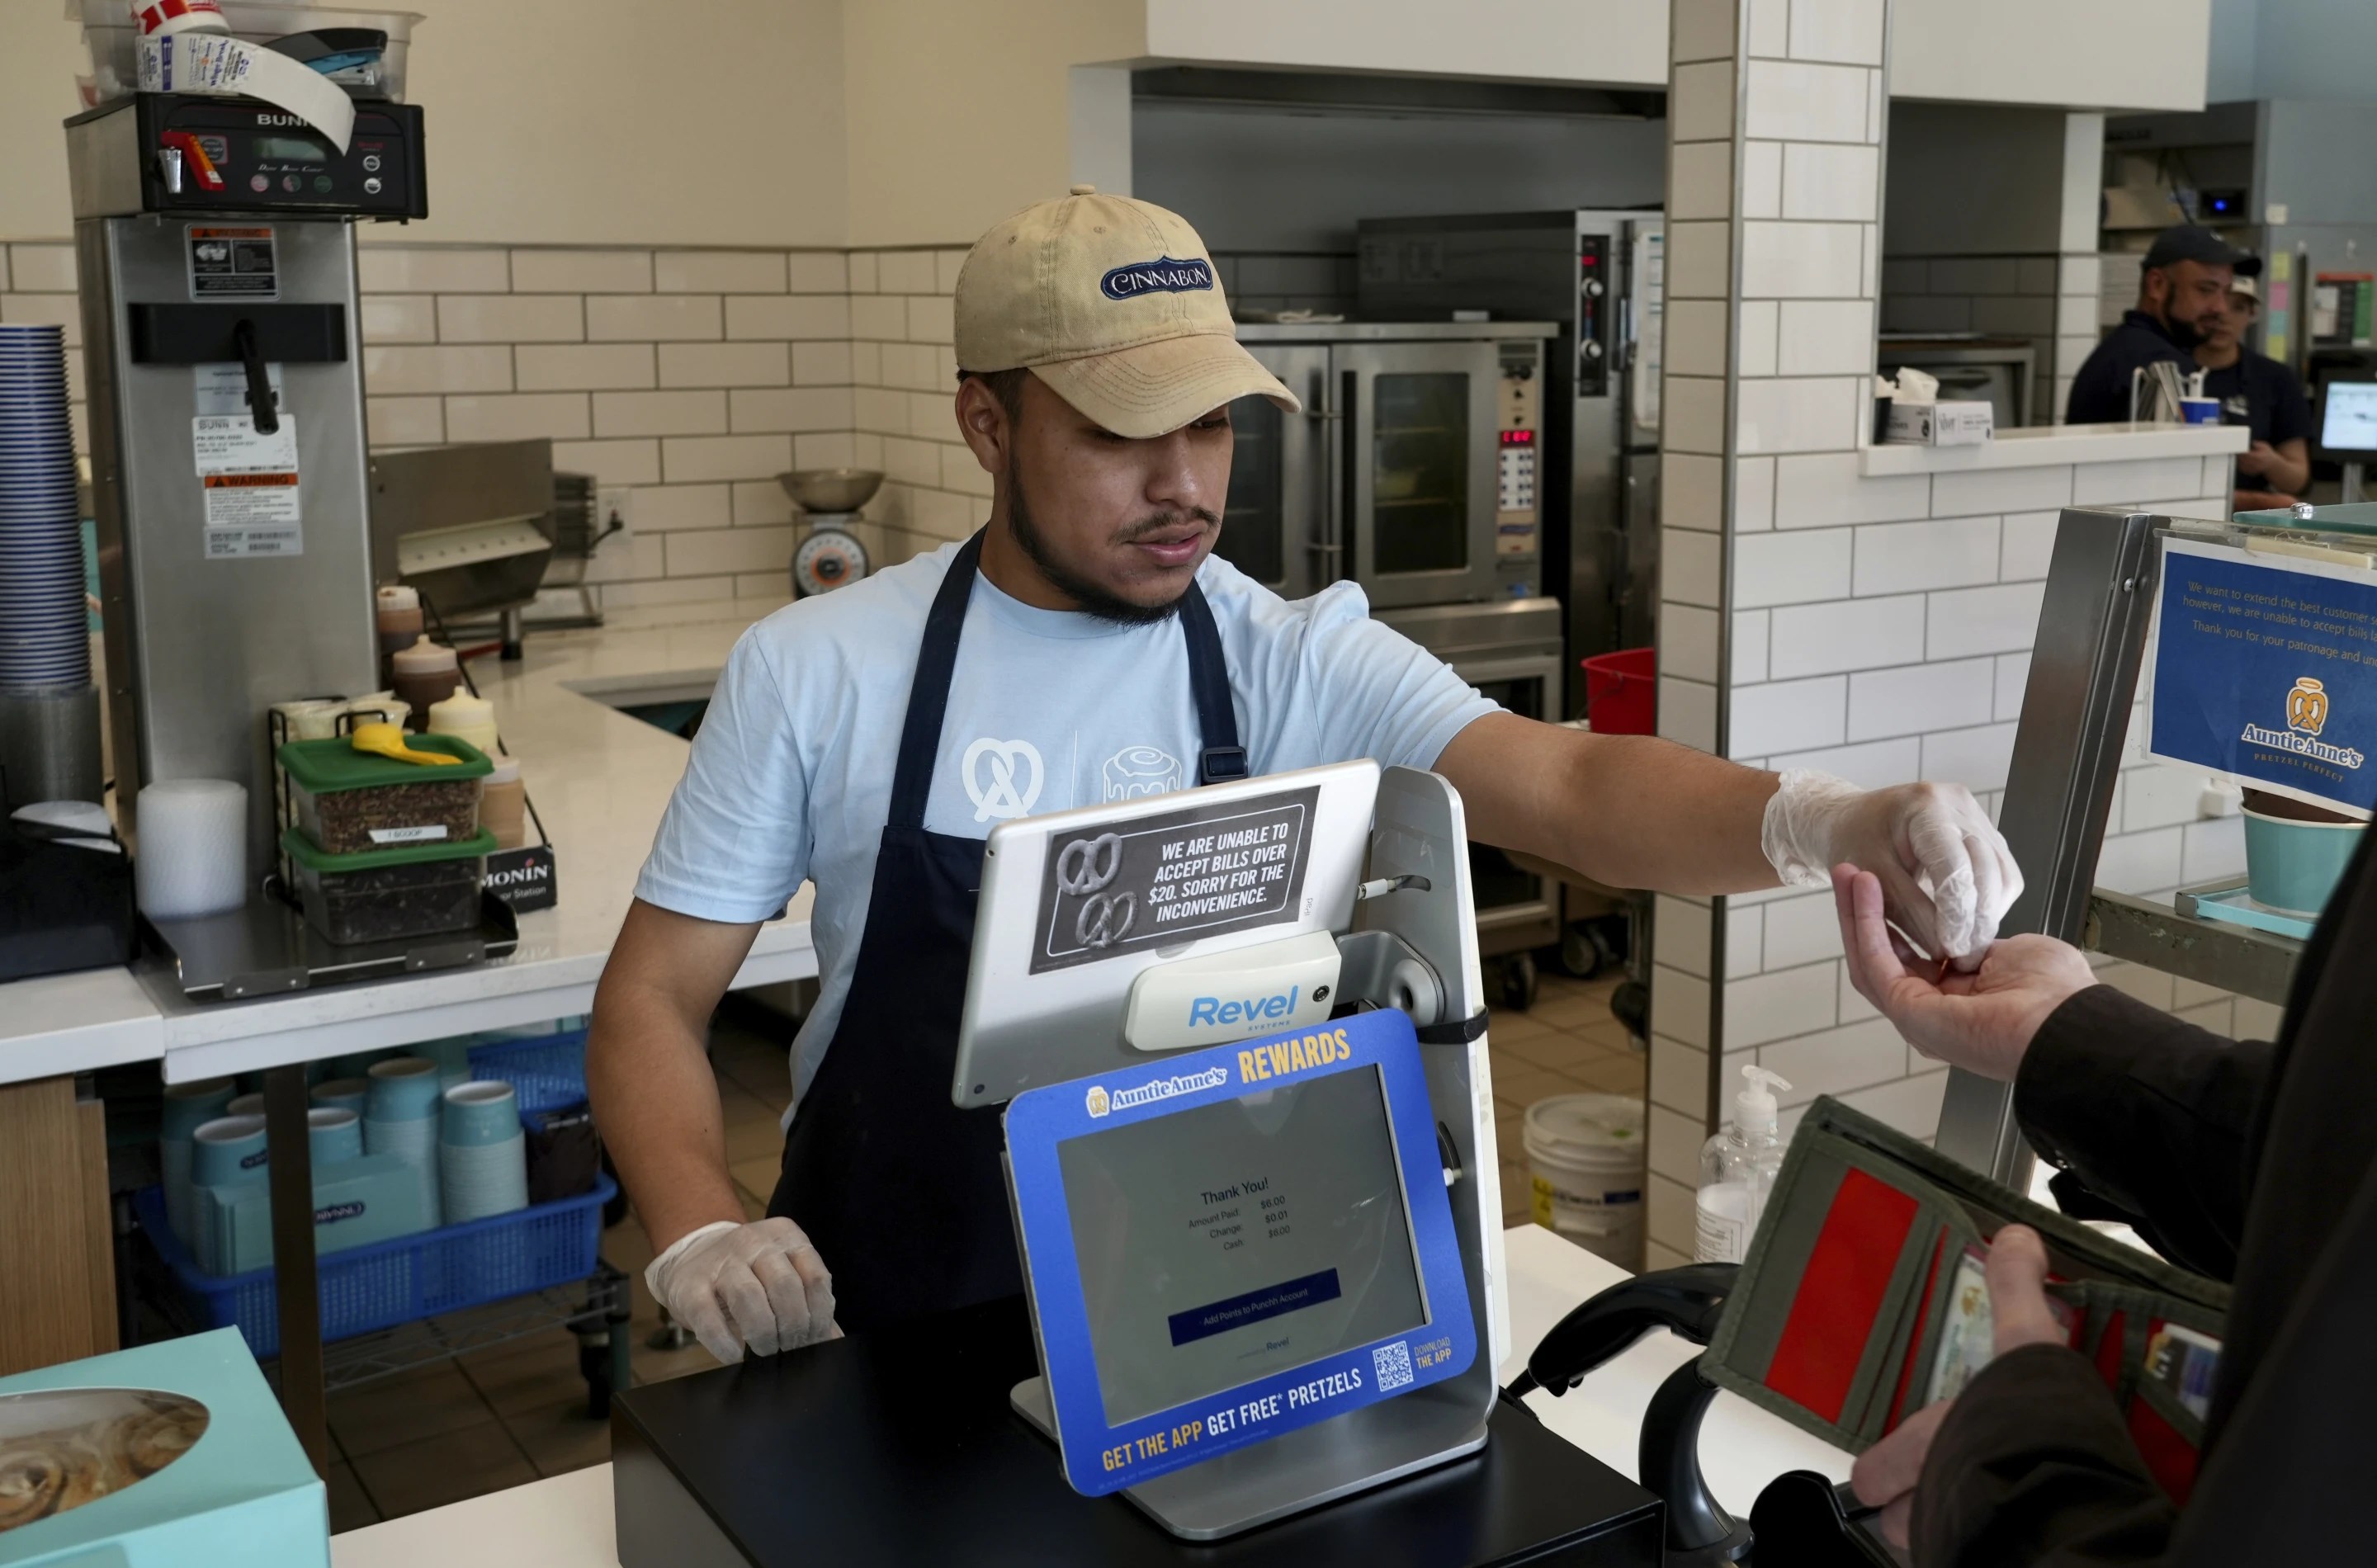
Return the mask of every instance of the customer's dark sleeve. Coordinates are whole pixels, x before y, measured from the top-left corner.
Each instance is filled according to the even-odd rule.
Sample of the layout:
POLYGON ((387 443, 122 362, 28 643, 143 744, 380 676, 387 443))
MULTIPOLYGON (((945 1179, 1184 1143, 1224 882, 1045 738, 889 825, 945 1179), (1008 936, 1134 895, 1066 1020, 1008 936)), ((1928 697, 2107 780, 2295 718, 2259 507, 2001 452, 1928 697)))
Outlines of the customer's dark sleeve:
POLYGON ((2166 1553, 2178 1511, 2144 1468, 2112 1395, 2085 1358, 2058 1346, 2033 1346, 2001 1356, 1972 1379, 1936 1433, 1916 1490, 1911 1536, 1917 1568, 2089 1568, 2156 1562, 2166 1553))
POLYGON ((2274 383, 2270 412, 2269 440, 2274 447, 2294 439, 2310 440, 2312 434, 2312 418, 2309 403, 2300 382, 2286 365, 2274 363, 2272 379, 2274 383))
POLYGON ((2275 1057, 2270 1044, 2225 1039, 2102 985, 2075 994, 2050 1015, 2029 1047, 2015 1081, 2014 1109, 2022 1131, 2042 1156, 2074 1172, 2095 1193, 2147 1220, 2176 1263, 2224 1280, 2233 1278, 2250 1186, 2252 1127, 2275 1057))

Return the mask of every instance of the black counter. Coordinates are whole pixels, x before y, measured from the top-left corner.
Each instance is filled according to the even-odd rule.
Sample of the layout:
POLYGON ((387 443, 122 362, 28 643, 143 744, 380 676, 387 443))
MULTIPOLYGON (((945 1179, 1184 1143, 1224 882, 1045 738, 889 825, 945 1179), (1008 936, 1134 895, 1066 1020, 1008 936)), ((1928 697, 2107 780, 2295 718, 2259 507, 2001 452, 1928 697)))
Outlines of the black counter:
POLYGON ((612 1434, 618 1553, 622 1568, 807 1568, 816 1564, 1196 1564, 1232 1568, 1344 1562, 1366 1568, 1456 1568, 1523 1562, 1658 1568, 1662 1509, 1655 1498, 1548 1430, 1520 1405, 1498 1405, 1487 1446, 1477 1455, 1215 1544, 1176 1539, 1119 1496, 1085 1498, 1065 1482, 1055 1448, 1009 1409, 1009 1388, 1038 1371, 1020 1299, 625 1392, 614 1400, 612 1434))

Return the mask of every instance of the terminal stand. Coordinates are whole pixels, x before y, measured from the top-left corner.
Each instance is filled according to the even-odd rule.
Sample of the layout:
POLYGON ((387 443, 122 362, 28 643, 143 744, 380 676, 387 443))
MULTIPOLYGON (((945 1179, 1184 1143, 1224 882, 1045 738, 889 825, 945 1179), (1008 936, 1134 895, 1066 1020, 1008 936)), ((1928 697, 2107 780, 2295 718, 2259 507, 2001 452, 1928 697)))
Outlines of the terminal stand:
MULTIPOLYGON (((1363 961, 1345 964, 1340 999, 1405 1007, 1419 1027, 1432 1107, 1449 1148, 1448 1188, 1475 1321, 1484 1331, 1476 1361, 1459 1377, 1159 1477, 1122 1494, 1177 1536, 1192 1540, 1218 1539, 1475 1453, 1487 1442, 1496 1395, 1494 1371, 1510 1339, 1503 1289, 1499 1159, 1486 1142, 1493 1126, 1483 1023, 1484 999, 1468 872, 1467 838, 1459 797, 1438 774, 1395 767, 1380 773, 1368 875, 1397 888, 1356 906, 1363 930, 1340 939, 1363 961)), ((1016 1414, 1053 1439, 1055 1424, 1044 1379, 1035 1376, 1017 1385, 1010 1397, 1016 1414)))

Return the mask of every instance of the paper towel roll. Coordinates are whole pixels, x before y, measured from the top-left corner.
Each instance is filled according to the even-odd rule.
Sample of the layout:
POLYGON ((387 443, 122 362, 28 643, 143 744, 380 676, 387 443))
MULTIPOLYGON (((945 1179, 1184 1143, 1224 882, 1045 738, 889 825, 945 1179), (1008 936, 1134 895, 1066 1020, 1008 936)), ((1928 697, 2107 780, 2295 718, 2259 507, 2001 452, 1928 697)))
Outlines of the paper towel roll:
POLYGON ((137 849, 135 867, 137 897, 141 912, 152 919, 178 919, 221 913, 239 907, 245 901, 246 790, 232 781, 195 779, 160 781, 142 787, 136 797, 137 849))

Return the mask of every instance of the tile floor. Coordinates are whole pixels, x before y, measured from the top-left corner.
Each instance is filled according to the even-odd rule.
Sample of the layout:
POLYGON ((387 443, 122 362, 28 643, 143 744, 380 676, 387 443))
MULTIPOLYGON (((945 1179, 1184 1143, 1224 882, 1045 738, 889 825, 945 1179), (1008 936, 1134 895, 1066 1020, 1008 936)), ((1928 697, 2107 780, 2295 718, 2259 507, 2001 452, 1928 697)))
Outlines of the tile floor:
MULTIPOLYGON (((559 1330, 337 1394, 328 1403, 334 1457, 328 1482, 332 1529, 343 1531, 602 1462, 608 1457, 608 1424, 589 1418, 574 1336, 559 1330)), ((1586 983, 1547 973, 1532 1012, 1497 1009, 1490 1036, 1507 1221, 1527 1219, 1529 1190, 1520 1119, 1527 1105, 1550 1095, 1587 1090, 1642 1095, 1645 1059, 1608 1011, 1615 976, 1586 983)), ((732 1171, 750 1215, 759 1215, 774 1185, 781 1143, 776 1117, 790 1094, 783 1045, 737 1023, 721 1023, 712 1040, 732 1171)), ((699 1345, 670 1352, 647 1347, 660 1318, 639 1275, 651 1251, 633 1215, 604 1235, 603 1255, 633 1277, 634 1382, 643 1384, 715 1366, 699 1345)))
POLYGON ((1608 1000, 1624 976, 1614 968, 1590 982, 1544 972, 1535 1006, 1524 1014, 1501 1007, 1494 1011, 1488 1033, 1505 1221, 1513 1225, 1531 1218, 1531 1186, 1523 1138, 1523 1118, 1528 1105, 1556 1095, 1595 1091, 1640 1098, 1646 1093, 1646 1057, 1610 1011, 1608 1000))

